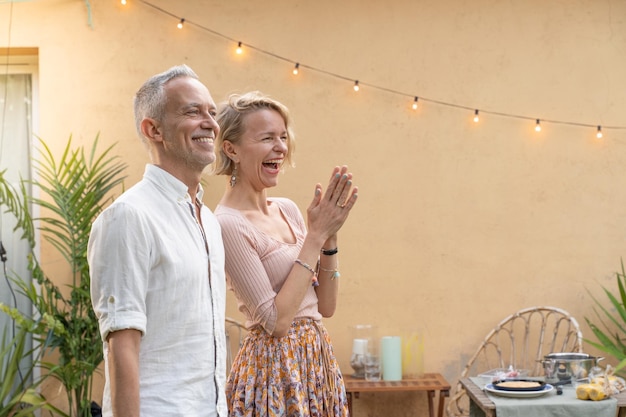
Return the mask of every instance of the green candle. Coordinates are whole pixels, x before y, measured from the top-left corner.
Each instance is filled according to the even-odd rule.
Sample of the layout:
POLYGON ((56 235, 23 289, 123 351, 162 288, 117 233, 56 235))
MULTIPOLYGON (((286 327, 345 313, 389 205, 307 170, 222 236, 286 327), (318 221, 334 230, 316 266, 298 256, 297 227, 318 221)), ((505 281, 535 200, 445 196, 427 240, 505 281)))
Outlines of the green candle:
POLYGON ((393 381, 402 379, 402 354, 401 337, 397 336, 386 336, 381 338, 382 361, 383 380, 388 380, 393 381))

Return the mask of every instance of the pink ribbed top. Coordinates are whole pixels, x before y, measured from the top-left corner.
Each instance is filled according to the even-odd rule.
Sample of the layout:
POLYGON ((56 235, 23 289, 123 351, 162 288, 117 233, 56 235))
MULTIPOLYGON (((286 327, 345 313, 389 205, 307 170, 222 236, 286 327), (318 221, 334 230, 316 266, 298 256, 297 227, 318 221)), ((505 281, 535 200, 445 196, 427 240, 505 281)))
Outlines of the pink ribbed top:
MULTIPOLYGON (((275 301, 276 294, 280 290, 300 252, 306 233, 305 222, 296 204, 287 198, 269 198, 270 204, 277 204, 296 238, 296 243, 284 243, 260 231, 238 210, 219 205, 215 208, 215 214, 221 226, 226 256, 225 261, 226 277, 229 288, 233 290, 238 302, 239 309, 247 319, 246 326, 250 328, 260 324, 270 335, 275 327, 277 316, 275 301)), ((314 289, 311 285, 303 300, 295 318, 309 317, 318 320, 322 318, 317 306, 318 300, 314 289)))

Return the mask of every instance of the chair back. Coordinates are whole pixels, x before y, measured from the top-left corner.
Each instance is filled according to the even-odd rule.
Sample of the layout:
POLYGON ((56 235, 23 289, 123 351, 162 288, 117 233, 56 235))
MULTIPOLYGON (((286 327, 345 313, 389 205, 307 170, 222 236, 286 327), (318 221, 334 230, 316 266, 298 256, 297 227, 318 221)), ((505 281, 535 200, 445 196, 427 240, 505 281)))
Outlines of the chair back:
MULTIPOLYGON (((507 369, 511 366, 515 369, 528 371, 527 376, 540 376, 544 375, 542 360, 546 354, 557 352, 582 352, 583 346, 583 337, 578 323, 575 318, 566 311, 559 308, 546 306, 548 307, 532 307, 521 310, 507 317, 495 326, 487 335, 477 350, 466 365, 459 379, 478 375, 487 371, 500 368, 507 369)), ((469 400, 465 391, 458 381, 450 399, 446 410, 449 417, 469 416, 469 400)))

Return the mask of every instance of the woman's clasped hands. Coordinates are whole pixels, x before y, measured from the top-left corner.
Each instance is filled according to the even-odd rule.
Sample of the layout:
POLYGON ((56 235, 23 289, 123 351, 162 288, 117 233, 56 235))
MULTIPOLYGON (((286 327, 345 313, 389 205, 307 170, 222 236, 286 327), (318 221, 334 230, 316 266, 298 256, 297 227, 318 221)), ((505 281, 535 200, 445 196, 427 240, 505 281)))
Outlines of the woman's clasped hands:
POLYGON ((348 172, 348 166, 334 167, 327 189, 324 193, 321 184, 316 184, 315 195, 313 200, 307 210, 307 214, 309 233, 320 233, 324 240, 336 234, 345 222, 358 197, 358 187, 352 185, 352 173, 348 172))

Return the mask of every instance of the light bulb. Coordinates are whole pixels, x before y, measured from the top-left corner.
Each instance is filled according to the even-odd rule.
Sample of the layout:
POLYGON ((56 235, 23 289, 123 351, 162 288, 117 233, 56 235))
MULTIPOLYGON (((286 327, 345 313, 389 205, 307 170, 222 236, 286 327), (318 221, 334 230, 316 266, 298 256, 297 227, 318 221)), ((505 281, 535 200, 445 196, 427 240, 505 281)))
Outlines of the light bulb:
POLYGON ((354 85, 353 87, 354 91, 359 91, 360 89, 359 85, 359 81, 357 80, 356 80, 354 85))
POLYGON ((184 24, 185 20, 186 19, 182 18, 181 19, 177 26, 180 29, 182 29, 184 24))
POLYGON ((597 129, 596 137, 599 138, 599 139, 603 137, 603 135, 602 130, 600 124, 599 126, 598 124, 597 129))
POLYGON ((540 119, 536 119, 535 131, 540 132, 541 130, 540 119))
POLYGON ((242 42, 238 42, 238 48, 237 46, 236 52, 237 54, 241 54, 243 53, 242 46, 242 42))
POLYGON ((299 63, 296 63, 292 72, 293 72, 294 75, 297 75, 299 72, 299 63))
POLYGON ((413 110, 417 110, 418 106, 418 98, 419 97, 415 96, 414 101, 412 105, 413 110))
POLYGON ((477 123, 479 120, 479 111, 477 108, 474 113, 474 116, 473 121, 477 123))
POLYGON ((128 4, 127 3, 127 1, 125 0, 121 0, 121 4, 124 5, 128 4))

